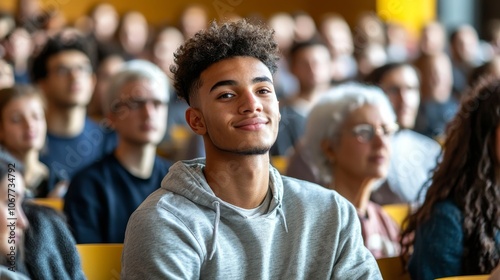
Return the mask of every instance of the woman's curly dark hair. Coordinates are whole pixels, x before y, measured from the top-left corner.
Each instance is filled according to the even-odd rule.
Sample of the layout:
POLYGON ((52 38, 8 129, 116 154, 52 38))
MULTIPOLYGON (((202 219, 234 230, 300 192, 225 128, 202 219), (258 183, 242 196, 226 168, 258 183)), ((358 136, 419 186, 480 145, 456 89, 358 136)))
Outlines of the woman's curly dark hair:
POLYGON ((439 202, 450 198, 459 208, 463 214, 464 252, 462 259, 462 271, 466 274, 486 274, 491 272, 500 259, 499 250, 495 242, 495 238, 500 228, 500 178, 496 144, 498 140, 496 132, 500 124, 500 81, 491 81, 473 89, 470 94, 462 102, 458 113, 449 125, 442 160, 434 172, 431 184, 427 191, 424 203, 416 212, 405 220, 401 240, 403 258, 406 263, 410 255, 414 241, 413 236, 417 228, 430 218, 434 205, 439 202))
POLYGON ((178 49, 174 55, 175 59, 175 65, 172 65, 170 69, 174 76, 174 86, 179 97, 185 99, 190 105, 190 98, 199 85, 199 78, 201 73, 211 65, 219 61, 236 56, 248 56, 257 58, 268 67, 273 75, 277 68, 277 62, 279 58, 277 44, 274 40, 274 31, 258 25, 253 25, 244 20, 239 20, 241 21, 225 23, 218 25, 214 20, 208 29, 199 32, 189 39, 178 49))

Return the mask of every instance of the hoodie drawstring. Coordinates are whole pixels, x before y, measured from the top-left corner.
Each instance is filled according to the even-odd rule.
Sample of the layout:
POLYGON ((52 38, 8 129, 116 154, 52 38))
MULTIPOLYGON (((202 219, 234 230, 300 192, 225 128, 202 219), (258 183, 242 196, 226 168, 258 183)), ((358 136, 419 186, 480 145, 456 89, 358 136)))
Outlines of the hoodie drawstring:
POLYGON ((214 201, 212 204, 215 208, 216 212, 216 216, 214 224, 214 229, 212 246, 211 251, 209 258, 211 261, 215 253, 216 249, 217 238, 218 228, 220 220, 220 204, 218 201, 214 201))
POLYGON ((283 211, 281 205, 279 205, 277 209, 279 215, 282 217, 284 226, 285 228, 285 230, 288 234, 288 229, 286 219, 283 211))

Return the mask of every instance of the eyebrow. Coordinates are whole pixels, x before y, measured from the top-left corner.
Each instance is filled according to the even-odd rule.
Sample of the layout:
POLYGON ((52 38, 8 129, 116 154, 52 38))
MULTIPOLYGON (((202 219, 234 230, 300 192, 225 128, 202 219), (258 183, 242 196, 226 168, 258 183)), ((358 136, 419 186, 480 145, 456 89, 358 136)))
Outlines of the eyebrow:
MULTIPOLYGON (((216 83, 216 84, 212 86, 209 92, 211 92, 217 88, 223 86, 228 86, 226 85, 233 86, 239 84, 234 80, 223 80, 216 83)), ((272 84, 273 84, 272 80, 269 77, 265 76, 260 76, 262 77, 257 77, 252 79, 252 84, 254 84, 262 82, 268 82, 272 84)))

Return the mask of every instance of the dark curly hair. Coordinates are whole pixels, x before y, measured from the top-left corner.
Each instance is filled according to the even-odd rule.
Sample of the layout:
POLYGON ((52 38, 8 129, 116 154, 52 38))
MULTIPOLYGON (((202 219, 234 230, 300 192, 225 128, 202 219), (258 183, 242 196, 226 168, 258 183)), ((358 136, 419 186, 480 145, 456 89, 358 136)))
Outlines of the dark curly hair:
POLYGON ((449 126, 442 160, 435 170, 423 204, 417 211, 405 220, 401 240, 403 261, 407 262, 410 256, 414 242, 413 233, 425 222, 429 219, 435 205, 443 200, 450 199, 457 205, 463 214, 463 227, 464 237, 462 263, 462 270, 464 274, 489 274, 497 264, 500 258, 500 252, 494 240, 500 229, 500 175, 498 171, 500 164, 496 157, 497 153, 496 142, 497 144, 496 131, 500 124, 500 81, 490 81, 475 88, 471 92, 462 102, 459 111, 449 126))
POLYGON ((95 47, 94 42, 78 34, 72 34, 68 35, 64 33, 60 33, 54 37, 49 39, 39 54, 35 57, 31 66, 31 77, 34 82, 36 82, 47 77, 48 72, 47 65, 49 59, 54 56, 66 51, 79 51, 89 58, 92 68, 95 69, 96 59, 95 47))
POLYGON ((199 79, 201 73, 211 65, 222 60, 238 56, 247 56, 254 57, 258 59, 267 66, 271 73, 274 74, 277 68, 277 62, 279 58, 277 44, 274 40, 274 31, 261 25, 253 25, 244 20, 225 23, 219 25, 215 21, 211 23, 210 27, 197 33, 193 37, 189 39, 178 49, 174 55, 176 63, 169 68, 174 75, 174 86, 179 97, 185 99, 188 104, 190 104, 190 98, 200 86, 199 79))

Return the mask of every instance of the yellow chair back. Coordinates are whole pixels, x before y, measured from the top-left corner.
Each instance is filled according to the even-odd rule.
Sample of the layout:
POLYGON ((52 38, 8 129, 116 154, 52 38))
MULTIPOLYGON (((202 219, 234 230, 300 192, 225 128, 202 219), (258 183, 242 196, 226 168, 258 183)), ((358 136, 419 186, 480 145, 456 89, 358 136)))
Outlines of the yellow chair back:
POLYGON ((404 270, 402 262, 400 257, 390 257, 386 258, 381 258, 376 260, 383 278, 385 280, 410 280, 409 274, 404 270))
POLYGON ((455 276, 440 278, 435 279, 437 280, 488 280, 490 276, 491 275, 470 275, 466 276, 455 276))
POLYGON ((120 279, 121 265, 121 257, 123 248, 123 244, 77 244, 76 246, 81 259, 83 271, 88 280, 101 280, 120 279))
POLYGON ((402 203, 400 204, 391 204, 383 205, 382 207, 385 212, 401 227, 404 220, 411 212, 410 204, 402 203))
POLYGON ((58 211, 63 211, 64 201, 64 199, 62 198, 34 198, 29 200, 36 204, 49 207, 54 209, 58 211))

